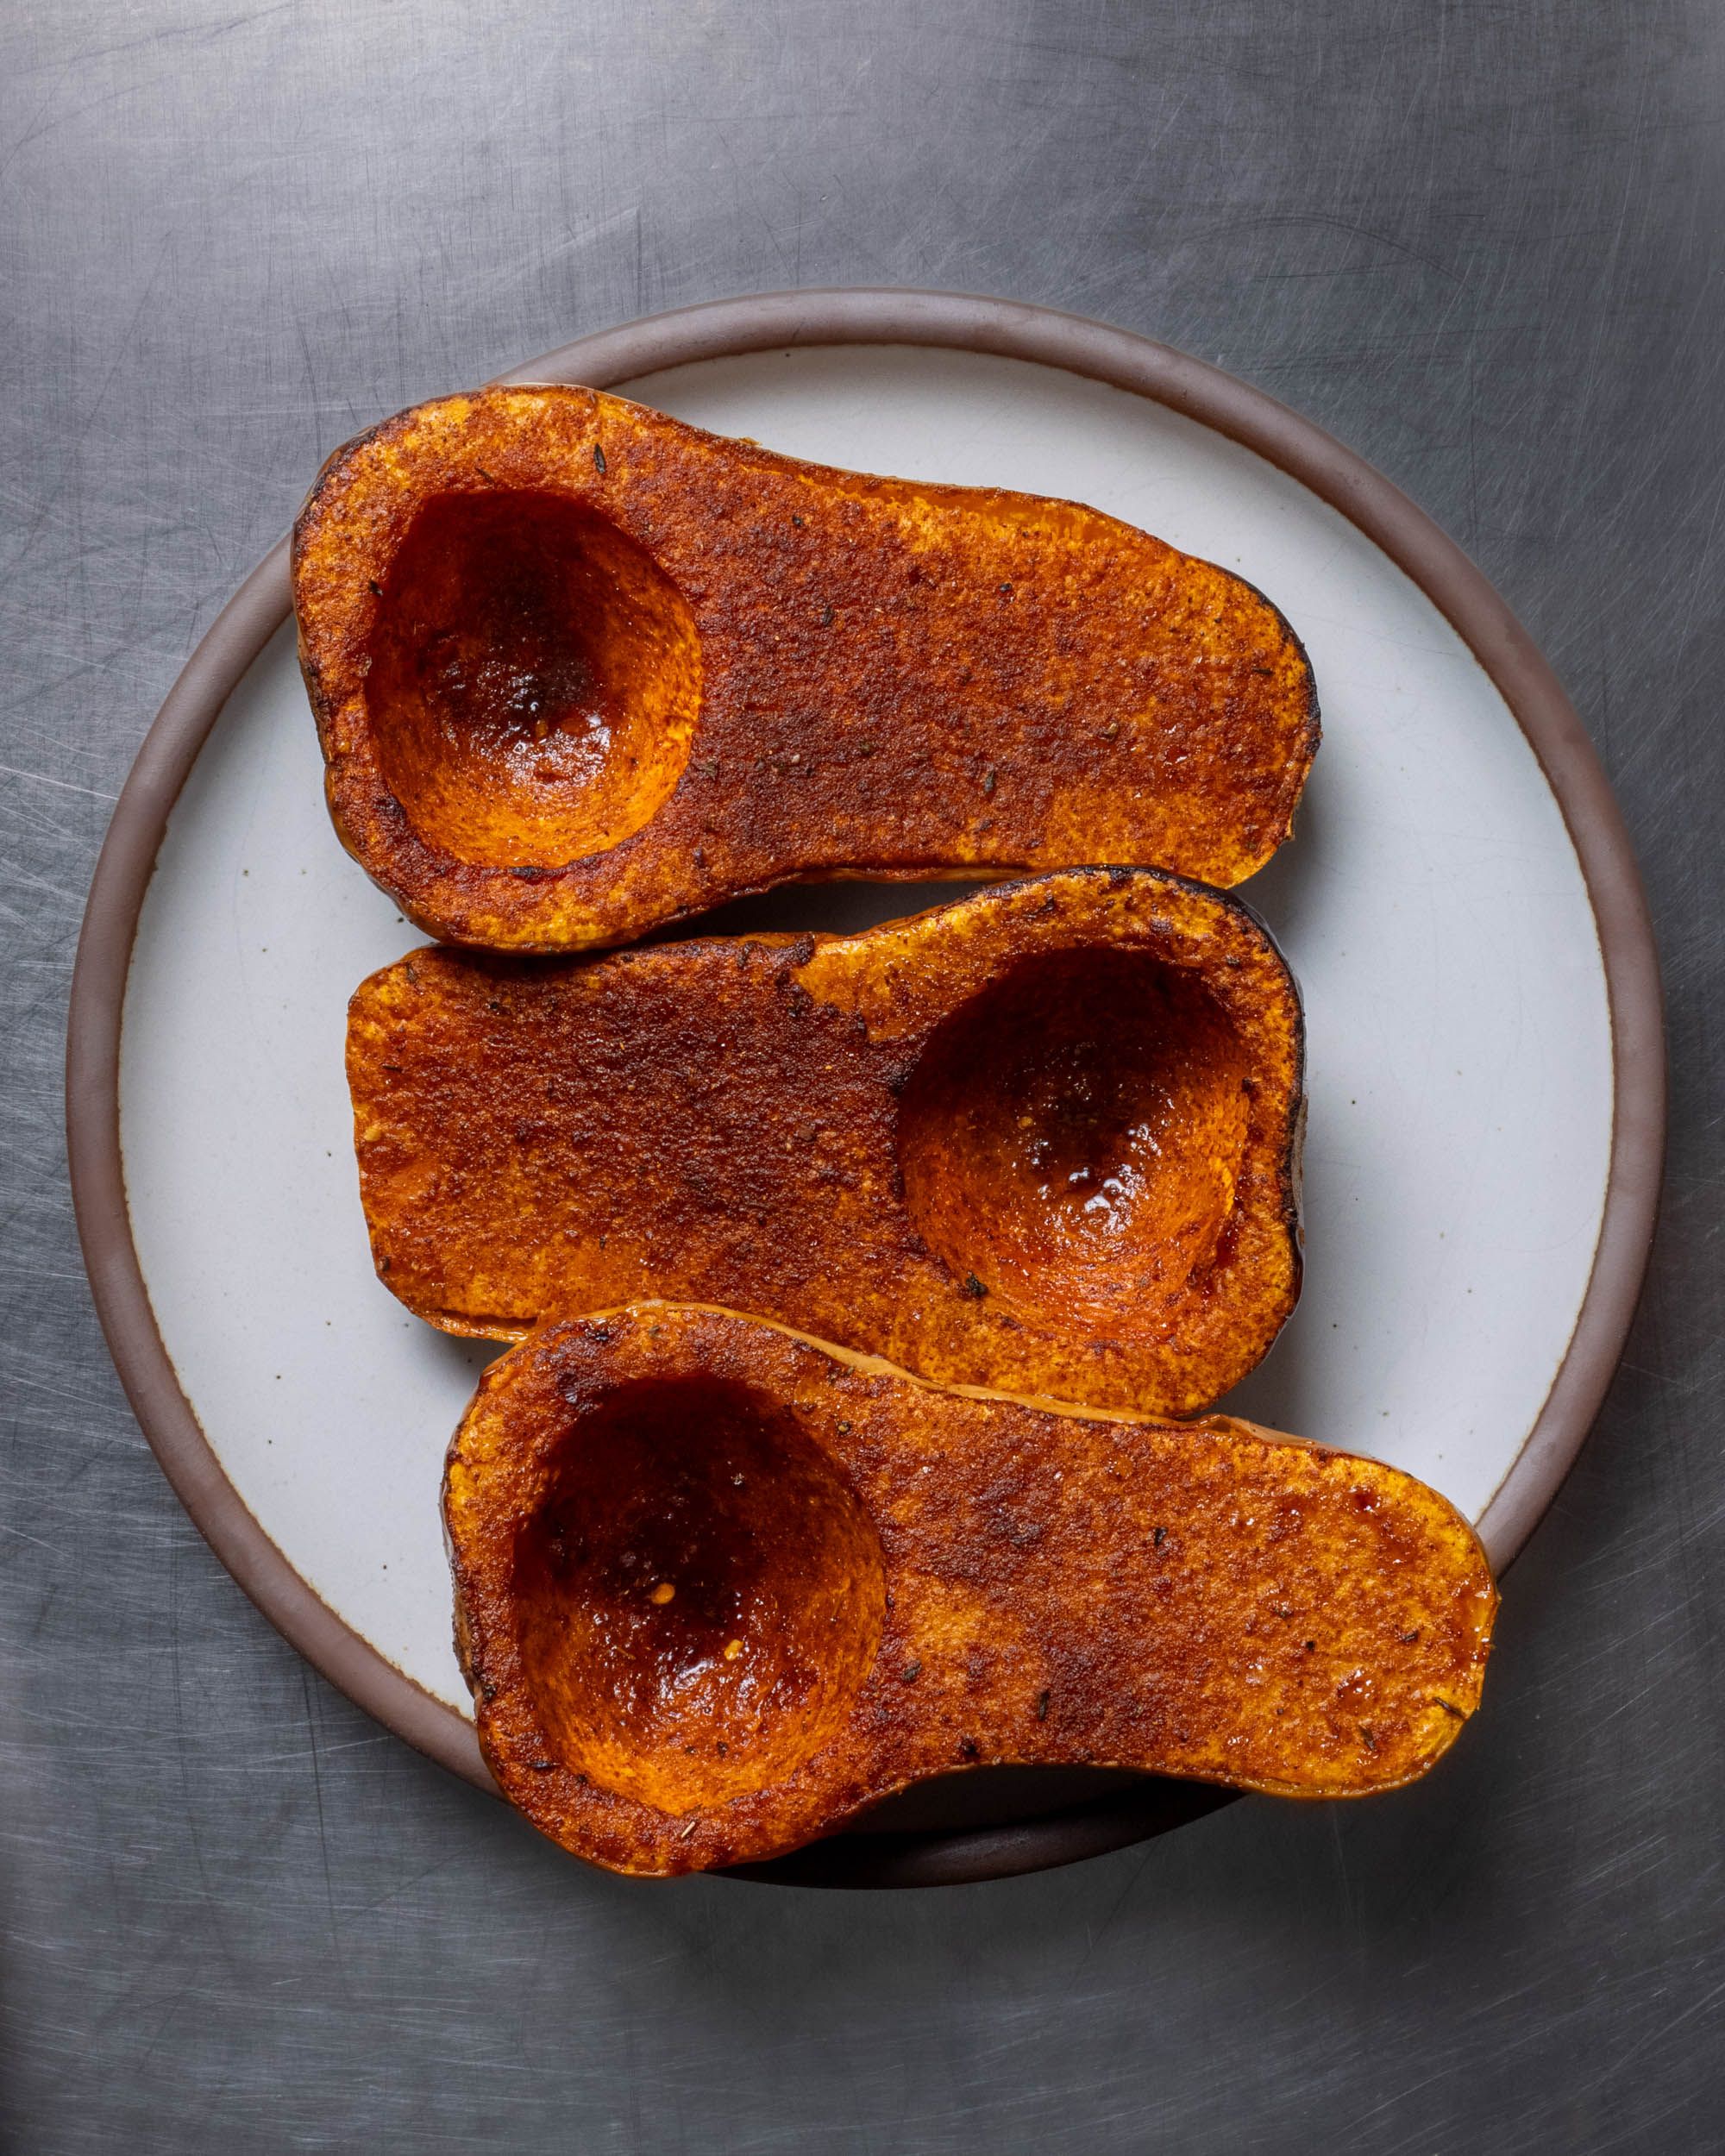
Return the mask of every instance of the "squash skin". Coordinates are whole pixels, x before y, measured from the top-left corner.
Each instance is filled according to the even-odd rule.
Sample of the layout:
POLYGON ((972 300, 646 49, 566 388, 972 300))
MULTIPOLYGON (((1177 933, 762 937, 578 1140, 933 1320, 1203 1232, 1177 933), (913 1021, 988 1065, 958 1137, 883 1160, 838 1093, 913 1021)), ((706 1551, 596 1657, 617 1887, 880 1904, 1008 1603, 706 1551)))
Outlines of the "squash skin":
POLYGON ((295 527, 292 574, 302 664, 326 760, 327 799, 342 843, 418 925, 442 941, 540 953, 628 943, 658 924, 792 878, 989 876, 1089 861, 1157 865, 1221 887, 1249 876, 1284 839, 1320 735, 1309 665, 1282 615, 1245 581, 1088 508, 1019 494, 912 484, 798 462, 587 389, 497 386, 412 408, 343 447, 327 463, 295 527))
POLYGON ((1497 1596, 1477 1538, 1445 1499, 1390 1467, 1218 1417, 1189 1426, 1054 1411, 997 1394, 954 1392, 728 1311, 649 1304, 546 1326, 492 1366, 450 1447, 443 1492, 461 1654, 485 1756, 505 1795, 544 1833, 594 1865, 651 1877, 762 1860, 802 1846, 915 1781, 969 1765, 1026 1764, 1121 1766, 1292 1797, 1355 1797, 1402 1786, 1430 1769, 1478 1704, 1497 1596))
POLYGON ((1303 1114, 1303 1031, 1296 987, 1267 932, 1239 902, 1151 870, 1076 870, 1000 887, 856 935, 684 942, 549 967, 430 948, 362 983, 350 1006, 348 1058, 362 1198, 380 1277, 413 1312, 449 1332, 519 1338, 539 1319, 611 1307, 643 1295, 741 1307, 941 1381, 1145 1413, 1190 1413, 1220 1396, 1265 1353, 1299 1294, 1298 1148, 1303 1114))

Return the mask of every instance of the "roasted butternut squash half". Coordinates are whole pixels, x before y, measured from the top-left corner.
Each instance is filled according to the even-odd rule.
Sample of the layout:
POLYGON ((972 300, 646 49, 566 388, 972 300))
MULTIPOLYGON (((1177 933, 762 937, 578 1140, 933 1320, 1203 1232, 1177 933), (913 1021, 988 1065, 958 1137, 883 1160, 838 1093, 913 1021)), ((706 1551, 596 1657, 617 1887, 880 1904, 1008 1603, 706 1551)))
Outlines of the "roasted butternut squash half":
POLYGON ((857 935, 689 941, 552 966, 426 948, 372 976, 351 1001, 348 1056, 362 1197, 379 1274, 412 1311, 450 1332, 518 1338, 542 1318, 605 1307, 646 1294, 744 1308, 938 1379, 1144 1412, 1185 1413, 1210 1404, 1261 1359, 1298 1296, 1297 1148, 1302 1114, 1302 1025, 1295 986, 1268 934, 1238 902, 1151 870, 1074 870, 983 893, 857 935))
POLYGON ((1120 1766, 1284 1796, 1342 1798, 1396 1788, 1426 1772, 1477 1706, 1497 1598, 1477 1539, 1446 1500, 1397 1470, 1221 1418, 1184 1426, 1051 1411, 1000 1394, 958 1394, 726 1311, 649 1305, 547 1326, 490 1368, 449 1451, 443 1499, 456 1592, 458 1649, 474 1696, 482 1751, 505 1794, 540 1829, 582 1858, 623 1872, 660 1875, 771 1858, 833 1830, 894 1790, 964 1766, 1016 1763, 1120 1766))
POLYGON ((326 758, 328 803, 342 843, 419 926, 447 942, 545 952, 630 942, 655 925, 792 878, 989 876, 1088 861, 1159 865, 1220 887, 1250 875, 1283 840, 1319 737, 1310 667, 1278 611, 1244 580, 1086 507, 1008 492, 911 484, 799 462, 584 388, 495 387, 415 407, 347 444, 326 465, 295 528, 292 578, 303 666, 326 758))

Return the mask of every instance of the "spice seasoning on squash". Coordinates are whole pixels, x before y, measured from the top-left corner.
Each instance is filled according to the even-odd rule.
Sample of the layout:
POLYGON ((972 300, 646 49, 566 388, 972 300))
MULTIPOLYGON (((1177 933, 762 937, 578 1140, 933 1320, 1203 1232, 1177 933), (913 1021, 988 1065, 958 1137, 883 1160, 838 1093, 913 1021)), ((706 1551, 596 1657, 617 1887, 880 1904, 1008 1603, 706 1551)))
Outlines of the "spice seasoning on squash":
POLYGON ((448 1331, 518 1338, 543 1318, 605 1307, 645 1292, 750 1309, 949 1382, 982 1384, 1095 1405, 1187 1413, 1215 1400, 1261 1359, 1298 1295, 1297 1141, 1302 1091, 1298 994, 1269 937, 1239 903, 1151 871, 1072 871, 979 895, 855 936, 680 943, 551 968, 432 950, 373 976, 353 999, 348 1045, 361 1192, 379 1271, 407 1307, 448 1331))
POLYGON ((657 924, 793 877, 977 875, 1101 860, 1161 866, 1224 887, 1251 874, 1285 839, 1320 735, 1308 661, 1276 607, 1242 580, 1089 508, 1000 492, 920 485, 804 464, 586 389, 500 386, 415 407, 346 445, 327 463, 296 525, 292 575, 302 661, 324 753, 329 805, 342 842, 417 924, 440 938, 480 947, 541 952, 626 943, 657 924), (985 731, 991 749, 980 785, 992 814, 976 820, 975 739, 985 731))
POLYGON ((652 1304, 607 1313, 604 1349, 584 1321, 552 1322, 490 1368, 450 1449, 443 1497, 457 1595, 457 1639, 486 1758, 505 1794, 544 1832, 586 1859, 627 1873, 662 1874, 763 1859, 831 1831, 894 1790, 961 1764, 1095 1763, 1295 1796, 1358 1796, 1414 1780, 1441 1757, 1478 1702, 1496 1596, 1475 1535, 1444 1499, 1396 1470, 1219 1417, 1179 1426, 939 1388, 733 1312, 652 1304), (630 1599, 625 1584, 639 1564, 679 1580, 674 1620, 630 1599), (1150 1560, 1151 1518, 1181 1519, 1179 1561, 1150 1560))

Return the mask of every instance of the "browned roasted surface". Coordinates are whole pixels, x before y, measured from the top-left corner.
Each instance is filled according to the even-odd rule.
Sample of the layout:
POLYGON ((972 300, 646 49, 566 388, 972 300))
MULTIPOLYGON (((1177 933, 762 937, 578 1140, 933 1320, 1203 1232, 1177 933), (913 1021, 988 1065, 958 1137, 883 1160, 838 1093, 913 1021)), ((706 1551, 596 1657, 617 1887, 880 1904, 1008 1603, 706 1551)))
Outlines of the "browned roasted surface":
POLYGON ((1295 1153, 1302 1104, 1302 1025, 1295 987, 1269 937, 1239 903, 1149 870, 1073 870, 988 892, 852 937, 710 940, 549 965, 424 949, 370 978, 352 1000, 348 1050, 361 1189, 380 1275, 413 1311, 450 1331, 518 1337, 536 1320, 652 1295, 726 1304, 875 1353, 933 1378, 1146 1412, 1183 1413, 1210 1404, 1260 1360, 1293 1305, 1300 1285, 1295 1153))
POLYGON ((907 1783, 968 1765, 1025 1763, 1125 1766, 1289 1796, 1339 1797, 1396 1788, 1427 1771, 1477 1705, 1496 1598, 1477 1538, 1445 1500, 1399 1470, 1220 1418, 1186 1426, 1051 1412, 1002 1395, 950 1393, 728 1312, 645 1304, 593 1319, 550 1323, 490 1369, 451 1448, 444 1490, 462 1652, 486 1756, 505 1792, 541 1830, 588 1860, 631 1873, 665 1874, 766 1858, 802 1845, 907 1783))
POLYGON ((794 876, 982 874, 1087 862, 1158 864, 1220 887, 1249 875, 1284 838, 1319 736, 1309 667, 1285 621, 1244 581, 1086 507, 1006 492, 913 485, 800 463, 583 389, 501 387, 410 410, 340 450, 322 473, 295 531, 294 584, 302 659, 327 761, 328 799, 342 842, 422 927, 447 941, 547 951, 629 941, 655 924, 794 876))

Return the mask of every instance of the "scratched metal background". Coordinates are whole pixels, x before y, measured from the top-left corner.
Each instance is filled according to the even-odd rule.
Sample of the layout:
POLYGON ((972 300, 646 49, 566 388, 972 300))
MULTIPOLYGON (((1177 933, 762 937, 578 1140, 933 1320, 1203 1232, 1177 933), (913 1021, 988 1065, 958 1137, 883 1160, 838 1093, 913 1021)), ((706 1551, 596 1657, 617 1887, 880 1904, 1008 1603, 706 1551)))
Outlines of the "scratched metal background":
POLYGON ((1711 0, 952 0, 818 6, 767 0, 399 0, 389 6, 16 0, 0 20, 0 704, 3 756, 0 1746, 7 2150, 758 2152, 1396 2152, 1706 2151, 1719 2147, 1725 2030, 1721 1183, 1725 650, 1721 605, 1722 16, 1711 0), (1239 1805, 1166 1841, 1066 1872, 985 1888, 859 1898, 715 1883, 643 1890, 582 1871, 332 1695, 254 1614, 185 1521, 129 1415, 92 1319, 72 1237, 59 1118, 63 1005, 85 888, 113 798, 156 704, 221 599, 284 525, 322 454, 365 421, 612 321, 703 298, 800 282, 896 282, 1002 291, 1106 317, 1209 356, 1310 412, 1407 486, 1481 561, 1545 644, 1596 735, 1640 847, 1665 940, 1677 1078, 1668 1207, 1652 1287, 1622 1377, 1578 1470, 1512 1580, 1484 1718, 1429 1786, 1358 1809, 1239 1805))

